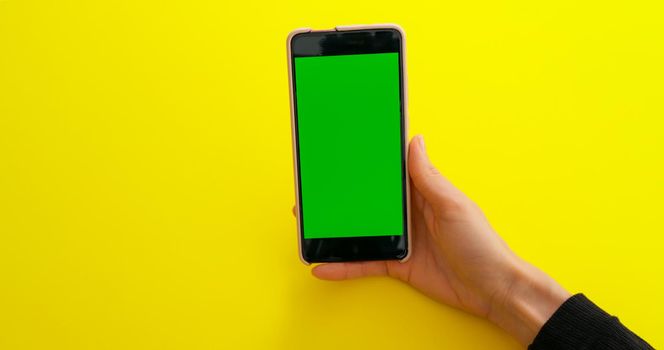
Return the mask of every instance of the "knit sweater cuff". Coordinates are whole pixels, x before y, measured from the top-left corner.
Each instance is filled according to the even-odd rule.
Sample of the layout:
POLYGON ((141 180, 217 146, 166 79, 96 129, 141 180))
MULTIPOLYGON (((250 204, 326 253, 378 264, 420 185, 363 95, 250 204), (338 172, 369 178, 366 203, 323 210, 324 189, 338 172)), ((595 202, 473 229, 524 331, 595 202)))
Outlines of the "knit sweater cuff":
POLYGON ((533 350, 558 349, 562 350, 603 348, 604 349, 625 349, 625 344, 637 345, 628 349, 651 349, 648 345, 622 325, 617 318, 606 313, 582 294, 576 294, 565 301, 544 325, 528 349, 533 350))

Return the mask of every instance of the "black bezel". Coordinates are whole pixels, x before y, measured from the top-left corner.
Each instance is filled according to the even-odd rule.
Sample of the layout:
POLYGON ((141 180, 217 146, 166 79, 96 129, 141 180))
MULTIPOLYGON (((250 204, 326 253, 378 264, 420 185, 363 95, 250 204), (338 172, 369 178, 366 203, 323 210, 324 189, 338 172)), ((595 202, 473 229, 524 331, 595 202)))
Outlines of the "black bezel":
POLYGON ((302 258, 308 262, 335 262, 348 261, 402 259, 408 255, 408 206, 407 190, 406 147, 404 134, 406 130, 405 105, 402 38, 401 32, 392 28, 363 30, 314 32, 300 33, 293 36, 290 43, 291 55, 294 125, 298 180, 297 188, 299 201, 299 221, 302 258), (297 110, 297 93, 294 58, 301 57, 378 53, 386 53, 396 51, 399 55, 399 75, 401 118, 401 154, 403 217, 404 226, 402 235, 398 236, 353 237, 341 238, 305 239, 304 235, 302 197, 300 178, 299 153, 299 140, 297 110))

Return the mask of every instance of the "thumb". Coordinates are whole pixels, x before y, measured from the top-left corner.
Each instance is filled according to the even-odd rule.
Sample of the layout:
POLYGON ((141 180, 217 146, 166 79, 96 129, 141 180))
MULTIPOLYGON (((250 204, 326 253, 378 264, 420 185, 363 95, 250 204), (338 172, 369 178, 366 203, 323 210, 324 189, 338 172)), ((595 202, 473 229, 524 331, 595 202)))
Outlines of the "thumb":
POLYGON ((409 174, 415 187, 421 193, 425 200, 435 206, 444 206, 458 202, 466 196, 460 191, 439 172, 429 159, 425 149, 424 141, 422 135, 417 135, 410 142, 408 163, 409 174))

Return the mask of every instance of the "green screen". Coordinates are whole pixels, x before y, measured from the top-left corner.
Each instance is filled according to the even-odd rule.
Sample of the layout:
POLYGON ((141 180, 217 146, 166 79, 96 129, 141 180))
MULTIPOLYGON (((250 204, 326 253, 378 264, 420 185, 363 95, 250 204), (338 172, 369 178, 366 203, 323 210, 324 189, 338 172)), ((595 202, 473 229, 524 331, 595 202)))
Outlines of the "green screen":
POLYGON ((307 57, 296 57, 294 62, 296 92, 301 191, 304 238, 325 238, 402 235, 404 230, 402 166, 401 151, 401 119, 398 53, 369 54, 307 57))

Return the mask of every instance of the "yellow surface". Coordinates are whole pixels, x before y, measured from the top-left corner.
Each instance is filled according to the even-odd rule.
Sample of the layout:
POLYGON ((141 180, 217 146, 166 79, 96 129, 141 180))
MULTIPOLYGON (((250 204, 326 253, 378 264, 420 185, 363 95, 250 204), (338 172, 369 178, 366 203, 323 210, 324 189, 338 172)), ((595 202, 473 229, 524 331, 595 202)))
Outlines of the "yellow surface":
POLYGON ((544 269, 572 291, 582 291, 656 346, 663 347, 664 282, 662 276, 664 172, 664 13, 661 2, 554 1, 549 4, 529 0, 469 2, 358 1, 240 2, 208 1, 44 1, 0 0, 0 349, 218 349, 225 348, 334 349, 519 349, 515 341, 485 322, 437 304, 396 282, 382 278, 333 284, 314 280, 297 258, 295 224, 290 212, 293 196, 285 43, 287 32, 296 27, 328 28, 336 24, 397 22, 407 30, 412 133, 424 133, 430 153, 442 170, 485 209, 494 226, 518 253, 544 269))

